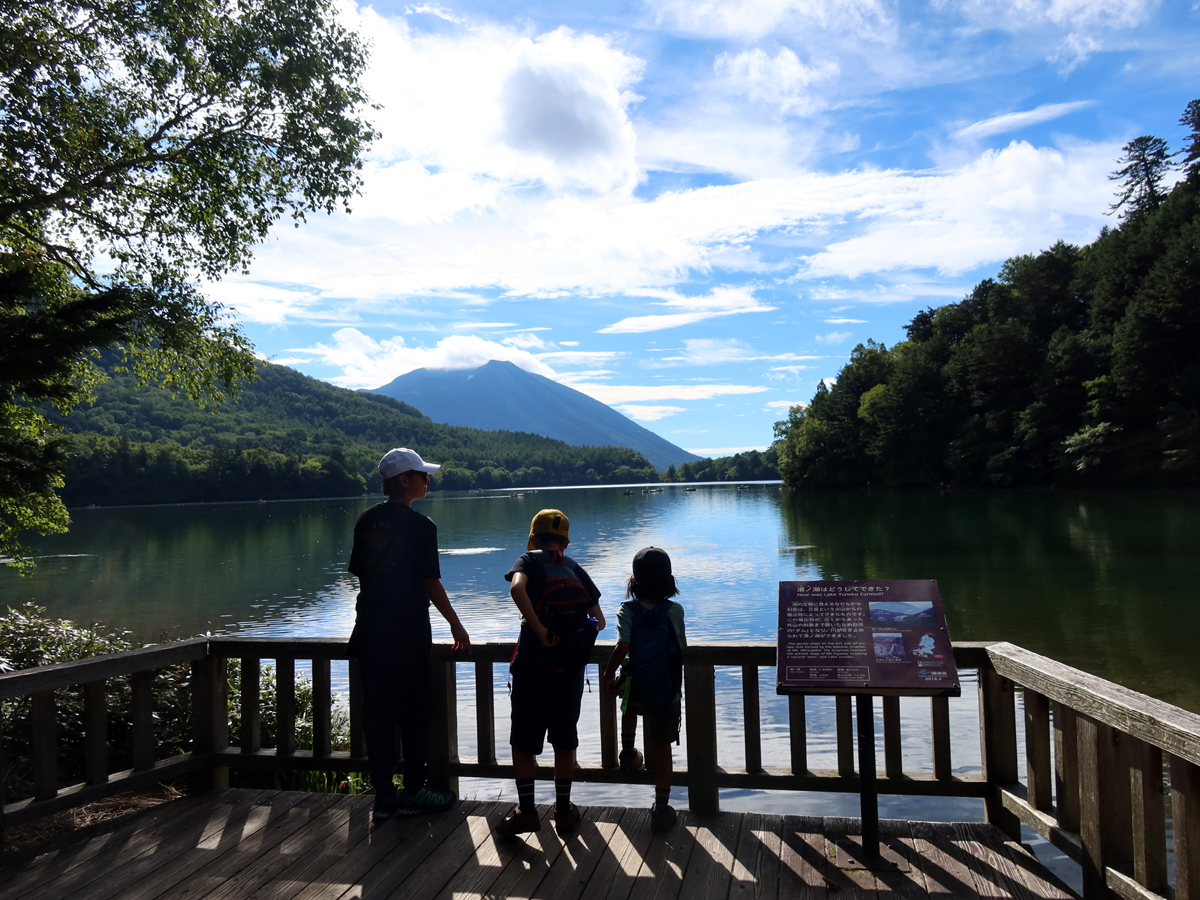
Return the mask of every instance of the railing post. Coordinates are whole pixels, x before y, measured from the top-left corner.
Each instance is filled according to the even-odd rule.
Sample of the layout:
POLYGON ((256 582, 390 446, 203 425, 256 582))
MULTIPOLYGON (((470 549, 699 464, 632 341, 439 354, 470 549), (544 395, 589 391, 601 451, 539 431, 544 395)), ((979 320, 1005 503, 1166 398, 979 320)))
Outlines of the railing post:
MULTIPOLYGON (((202 755, 211 754, 224 749, 228 746, 228 725, 226 659, 219 657, 209 657, 192 663, 193 742, 193 752, 202 755)), ((192 781, 192 790, 197 792, 228 788, 228 768, 216 766, 210 757, 208 768, 196 774, 192 781)))
POLYGON ((331 709, 332 703, 331 680, 331 661, 327 659, 311 659, 312 673, 312 705, 313 757, 328 757, 332 754, 331 733, 331 709))
MULTIPOLYGON (((742 673, 743 724, 745 765, 746 771, 750 773, 762 771, 761 756, 761 740, 758 666, 754 664, 745 664, 741 667, 742 673)), ((789 696, 789 718, 794 720, 794 707, 789 696)), ((792 739, 792 759, 795 764, 795 740, 792 739)))
POLYGON ((902 748, 901 744, 900 701, 899 696, 882 696, 882 703, 884 738, 884 751, 885 773, 888 778, 903 778, 902 748))
POLYGON ((57 795, 57 786, 56 704, 53 690, 35 692, 32 697, 32 735, 31 748, 35 800, 51 799, 57 795))
POLYGON ((983 774, 990 788, 989 794, 985 798, 985 820, 993 824, 1014 840, 1020 841, 1020 819, 1002 805, 998 787, 1017 783, 1018 777, 1014 687, 1012 682, 996 673, 990 664, 979 668, 980 732, 983 774))
POLYGON ((1200 900, 1200 766, 1175 756, 1170 756, 1176 885, 1175 900, 1200 900))
POLYGON ((106 783, 109 777, 107 753, 107 706, 104 680, 98 680, 84 684, 85 770, 85 779, 87 784, 92 785, 106 783))
POLYGON ((1080 834, 1085 855, 1082 863, 1084 895, 1087 900, 1111 896, 1107 886, 1106 868, 1122 871, 1132 871, 1133 855, 1128 740, 1112 727, 1083 716, 1077 716, 1080 805, 1080 834))
MULTIPOLYGON (((803 776, 808 774, 806 720, 806 709, 805 696, 801 694, 789 694, 788 698, 790 762, 792 775, 803 776)), ((758 744, 757 768, 753 771, 761 771, 761 744, 758 744)))
MULTIPOLYGON (((618 711, 617 696, 609 693, 599 678, 597 679, 600 685, 598 701, 599 705, 601 749, 601 767, 610 769, 617 768, 619 764, 618 745, 618 711)), ((601 666, 601 674, 605 668, 601 666)))
POLYGON ((1130 744, 1133 835, 1134 875, 1139 884, 1160 895, 1166 895, 1168 886, 1165 825, 1165 797, 1163 771, 1163 755, 1160 748, 1131 737, 1126 737, 1130 744))
POLYGON ((852 699, 849 694, 840 694, 835 696, 835 712, 838 770, 840 777, 853 777, 856 771, 854 752, 854 729, 852 699))
POLYGON ((1077 717, 1074 710, 1055 701, 1053 708, 1055 763, 1055 804, 1058 822, 1064 830, 1078 833, 1080 829, 1080 799, 1078 757, 1077 717))
POLYGON ((953 777, 949 706, 949 698, 945 696, 936 696, 931 698, 931 716, 933 767, 935 777, 939 780, 949 780, 953 777))
POLYGON ((1037 810, 1048 811, 1053 808, 1049 702, 1046 696, 1029 689, 1024 689, 1025 746, 1028 790, 1027 795, 1028 802, 1037 810))
POLYGON ((240 745, 243 753, 252 753, 261 750, 261 716, 260 703, 261 681, 261 664, 258 658, 249 657, 241 660, 240 686, 241 690, 240 708, 241 724, 240 745))
POLYGON ((450 774, 450 764, 458 762, 456 668, 454 660, 440 660, 435 652, 433 663, 432 682, 434 703, 432 732, 430 740, 428 763, 428 782, 436 789, 458 792, 458 776, 450 774))
POLYGON ((363 702, 361 661, 357 658, 350 658, 348 667, 349 687, 350 743, 350 752, 353 757, 362 758, 366 756, 366 747, 363 726, 363 702))
POLYGON ((1105 851, 1100 824, 1103 785, 1101 775, 1099 724, 1085 716, 1076 716, 1078 752, 1077 756, 1079 785, 1080 817, 1079 831, 1083 848, 1082 872, 1083 880, 1083 895, 1086 900, 1102 900, 1107 897, 1105 851))
MULTIPOLYGON (((495 738, 494 685, 493 665, 490 660, 476 660, 475 665, 475 674, 478 759, 481 764, 489 765, 496 763, 495 738)), ((602 728, 603 726, 603 698, 607 695, 601 686, 600 694, 602 705, 602 728)))
POLYGON ((287 756, 294 755, 296 748, 296 738, 295 660, 291 658, 276 658, 276 756, 287 756))
POLYGON ((131 688, 133 769, 140 771, 148 770, 154 767, 156 752, 153 724, 153 672, 146 671, 134 673, 130 678, 131 688))
POLYGON ((716 780, 717 754, 716 740, 715 669, 711 663, 687 663, 685 667, 685 691, 689 796, 689 808, 700 814, 716 813, 719 809, 719 795, 716 780))

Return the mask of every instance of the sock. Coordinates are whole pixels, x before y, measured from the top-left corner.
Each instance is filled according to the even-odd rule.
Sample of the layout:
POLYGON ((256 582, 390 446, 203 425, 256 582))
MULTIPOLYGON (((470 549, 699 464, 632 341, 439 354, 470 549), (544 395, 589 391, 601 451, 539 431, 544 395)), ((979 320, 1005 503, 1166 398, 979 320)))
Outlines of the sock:
POLYGON ((565 813, 569 811, 570 807, 570 796, 572 785, 572 779, 565 779, 555 778, 556 806, 556 810, 561 813, 565 813))
POLYGON ((636 731, 631 731, 629 732, 622 732, 622 750, 635 749, 636 731))
POLYGON ((670 787, 655 787, 655 805, 656 809, 665 809, 669 804, 670 787))
POLYGON ((531 813, 536 814, 536 810, 534 798, 534 779, 530 778, 528 779, 517 779, 516 783, 519 805, 519 810, 522 814, 531 813))

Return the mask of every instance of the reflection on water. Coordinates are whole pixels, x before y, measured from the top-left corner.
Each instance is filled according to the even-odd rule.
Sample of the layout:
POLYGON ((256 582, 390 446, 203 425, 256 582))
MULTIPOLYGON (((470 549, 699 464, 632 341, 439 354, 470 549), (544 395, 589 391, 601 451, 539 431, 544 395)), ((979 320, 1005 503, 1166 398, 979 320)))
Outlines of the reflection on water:
MULTIPOLYGON (((726 485, 626 496, 619 489, 587 488, 527 492, 522 496, 440 494, 418 505, 438 523, 443 580, 474 640, 512 640, 518 625, 503 574, 525 547, 529 520, 544 505, 563 508, 572 522, 571 554, 587 568, 604 594, 602 604, 612 620, 635 550, 650 543, 667 549, 674 561, 692 639, 775 639, 778 580, 937 578, 953 637, 958 640, 1005 639, 1195 711, 1200 711, 1200 674, 1191 658, 1200 620, 1200 517, 1194 492, 859 492, 800 494, 769 485, 741 491, 726 485)), ((354 580, 345 571, 354 519, 372 500, 318 501, 76 510, 71 533, 40 542, 44 558, 32 578, 0 571, 0 604, 32 600, 56 615, 129 629, 142 639, 233 631, 252 634, 348 636, 353 622, 354 580)), ((735 766, 742 758, 740 670, 718 671, 720 758, 735 766)), ((787 705, 774 695, 772 670, 760 672, 765 764, 787 766, 787 705)), ((964 697, 953 702, 956 765, 966 771, 979 765, 973 688, 964 682, 964 697)), ((809 766, 835 768, 832 701, 810 698, 809 766)), ((757 793, 752 800, 731 795, 723 804, 800 812, 855 812, 852 799, 819 796, 766 798, 757 793)), ((904 701, 905 748, 914 769, 930 767, 928 701, 904 701)), ((463 753, 473 755, 473 673, 465 664, 459 668, 463 753)), ((599 759, 595 705, 586 699, 581 756, 599 759)), ((644 802, 644 789, 600 787, 612 801, 644 802)), ((916 815, 914 798, 884 800, 884 811, 916 815)), ((506 751, 507 705, 501 698, 496 709, 501 752, 506 751)), ((496 694, 506 694, 504 667, 496 667, 496 694)), ((963 817, 949 801, 933 801, 945 815, 963 817)), ((450 636, 435 613, 435 634, 450 636)), ((501 788, 480 784, 479 797, 501 788)))

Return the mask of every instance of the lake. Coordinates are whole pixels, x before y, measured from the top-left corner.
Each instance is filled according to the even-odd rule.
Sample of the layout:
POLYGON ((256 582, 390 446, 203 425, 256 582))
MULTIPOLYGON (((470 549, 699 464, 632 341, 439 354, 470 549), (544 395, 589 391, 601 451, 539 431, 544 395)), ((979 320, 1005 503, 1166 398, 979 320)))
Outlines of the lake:
MULTIPOLYGON (((673 558, 692 639, 775 639, 778 580, 936 578, 954 640, 1007 640, 1200 713, 1200 668, 1194 663, 1200 620, 1200 509, 1195 491, 883 492, 796 493, 773 484, 738 488, 725 484, 626 496, 621 488, 542 489, 514 497, 504 494, 435 494, 417 506, 438 523, 444 584, 474 640, 512 640, 518 623, 503 574, 524 548, 529 521, 540 507, 559 507, 571 518, 571 555, 585 566, 603 592, 602 606, 612 619, 635 551, 648 543, 666 548, 673 558)), ((74 510, 71 533, 39 542, 40 567, 29 579, 0 571, 0 603, 37 602, 54 615, 127 629, 143 640, 212 633, 347 636, 351 630, 356 585, 345 569, 355 517, 375 499, 366 499, 74 510)), ((856 814, 856 800, 836 795, 723 796, 722 805, 818 814, 856 814)), ((736 765, 741 756, 739 674, 722 669, 718 677, 721 757, 736 765)), ((979 768, 974 686, 966 672, 963 698, 953 701, 956 764, 961 772, 979 768)), ((787 766, 786 707, 774 694, 772 673, 762 673, 764 761, 787 766)), ((810 698, 810 766, 835 768, 832 703, 810 698)), ((883 798, 883 814, 979 818, 978 802, 883 798)), ((911 768, 928 767, 928 701, 904 701, 905 747, 911 768)), ((464 753, 473 753, 472 672, 460 666, 464 753)), ((503 755, 507 731, 506 674, 497 666, 497 730, 503 755)), ((594 735, 594 710, 585 696, 584 744, 594 735)), ((448 638, 448 630, 434 612, 435 634, 448 638)))

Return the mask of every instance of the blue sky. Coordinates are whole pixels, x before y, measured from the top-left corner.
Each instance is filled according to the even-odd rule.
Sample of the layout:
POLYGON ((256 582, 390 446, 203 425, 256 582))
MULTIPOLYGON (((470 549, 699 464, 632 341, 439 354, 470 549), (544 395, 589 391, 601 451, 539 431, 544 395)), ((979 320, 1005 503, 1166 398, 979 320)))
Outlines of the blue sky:
POLYGON ((1200 3, 1139 0, 981 0, 899 3, 882 0, 649 0, 614 3, 471 2, 445 6, 382 3, 358 6, 346 0, 341 16, 373 46, 366 87, 381 109, 372 116, 383 136, 370 151, 354 213, 280 225, 247 273, 210 286, 265 357, 348 388, 377 387, 416 367, 472 368, 492 358, 507 359, 597 397, 682 447, 714 455, 770 444, 773 424, 841 367, 855 344, 870 338, 892 345, 918 309, 957 300, 1009 256, 1040 251, 1058 239, 1088 243, 1105 223, 1113 186, 1108 179, 1123 142, 1149 132, 1180 146, 1179 115, 1200 90, 1200 3))

